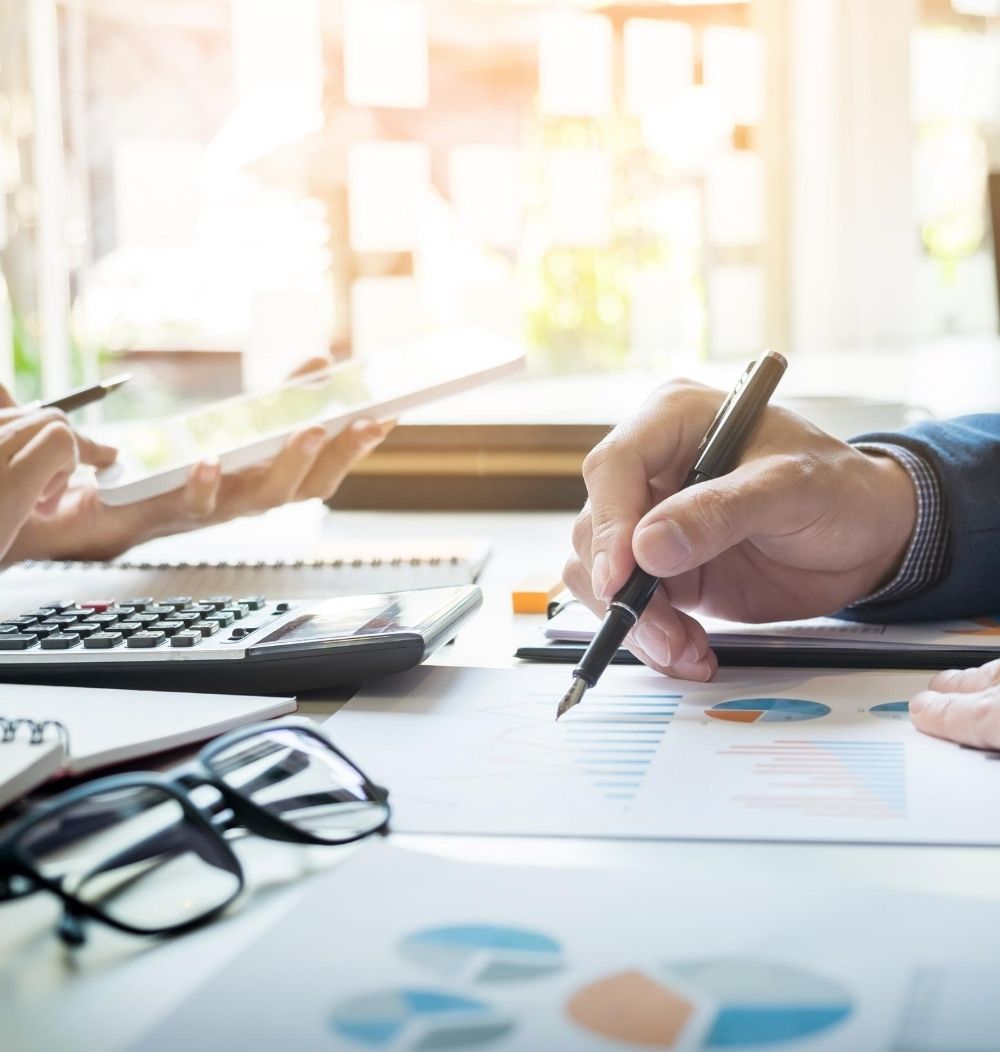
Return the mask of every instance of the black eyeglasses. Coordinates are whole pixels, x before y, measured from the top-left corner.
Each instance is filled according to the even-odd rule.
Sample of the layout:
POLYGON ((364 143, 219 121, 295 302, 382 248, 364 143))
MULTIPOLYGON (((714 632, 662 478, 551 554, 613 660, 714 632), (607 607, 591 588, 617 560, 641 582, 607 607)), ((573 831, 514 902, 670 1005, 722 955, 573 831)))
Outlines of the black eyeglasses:
POLYGON ((131 934, 164 935, 184 932, 215 918, 237 898, 244 886, 244 871, 228 840, 240 830, 292 844, 343 845, 389 829, 388 791, 376 785, 317 729, 296 721, 275 721, 230 732, 206 746, 195 761, 167 775, 139 773, 105 777, 58 795, 21 818, 0 842, 0 903, 45 889, 59 897, 65 906, 58 934, 70 946, 85 942, 84 919, 96 919, 131 934))

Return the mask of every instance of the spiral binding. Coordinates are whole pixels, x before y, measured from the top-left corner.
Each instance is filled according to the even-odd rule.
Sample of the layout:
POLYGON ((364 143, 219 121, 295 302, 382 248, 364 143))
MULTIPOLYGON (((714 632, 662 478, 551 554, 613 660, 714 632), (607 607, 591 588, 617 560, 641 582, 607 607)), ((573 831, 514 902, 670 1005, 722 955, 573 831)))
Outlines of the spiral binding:
POLYGON ((94 563, 47 560, 27 560, 22 565, 27 568, 74 571, 88 567, 111 569, 152 571, 164 571, 180 569, 217 569, 228 570, 251 569, 272 569, 277 570, 311 568, 326 568, 335 569, 409 565, 418 566, 460 565, 466 560, 458 555, 443 556, 432 554, 408 556, 348 558, 278 559, 238 560, 226 559, 194 561, 180 559, 164 561, 118 560, 108 563, 94 563))
POLYGON ((12 718, 0 716, 0 744, 20 740, 32 745, 39 745, 44 743, 47 731, 53 730, 67 755, 70 750, 69 732, 65 725, 56 719, 36 720, 28 718, 12 718))

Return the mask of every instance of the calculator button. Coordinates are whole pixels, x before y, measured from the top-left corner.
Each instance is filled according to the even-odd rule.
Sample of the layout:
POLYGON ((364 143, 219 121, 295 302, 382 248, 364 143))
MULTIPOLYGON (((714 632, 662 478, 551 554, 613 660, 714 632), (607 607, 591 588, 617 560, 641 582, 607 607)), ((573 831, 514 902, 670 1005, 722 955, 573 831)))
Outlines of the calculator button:
POLYGON ((170 640, 171 647, 191 647, 202 641, 203 638, 200 632, 189 630, 184 630, 173 635, 170 640))
POLYGON ((19 628, 24 628, 30 625, 34 624, 40 620, 37 616, 26 615, 7 619, 4 623, 13 625, 19 628))
POLYGON ((43 622, 29 626, 23 630, 23 634, 31 635, 37 638, 43 638, 53 634, 56 634, 59 630, 58 626, 53 626, 43 622))
POLYGON ((115 626, 115 631, 127 636, 129 636, 144 629, 143 623, 133 620, 119 621, 115 626))
POLYGON ((219 609, 216 613, 207 615, 204 620, 216 622, 221 627, 228 627, 234 622, 235 618, 234 613, 219 609))
POLYGON ((33 635, 19 634, 10 634, 8 635, 0 635, 0 651, 14 651, 25 650, 37 644, 37 640, 33 635))
POLYGON ((153 648, 162 644, 166 638, 165 634, 161 632, 144 630, 131 635, 127 640, 127 648, 153 648))
POLYGON ((123 634, 116 632, 98 632, 84 639, 83 644, 85 649, 110 649, 122 643, 124 639, 123 634))
POLYGON ((266 602, 264 598, 260 596, 248 596, 239 598, 238 603, 252 611, 256 611, 262 609, 266 602))
POLYGON ((136 622, 140 624, 146 629, 158 622, 159 616, 155 614, 145 613, 133 615, 129 618, 129 622, 136 622))
POLYGON ((80 611, 81 612, 64 613, 48 618, 45 623, 52 624, 63 627, 75 624, 86 617, 86 612, 80 611))
POLYGON ((199 632, 202 637, 207 637, 213 635, 218 632, 220 627, 218 623, 214 621, 207 621, 203 620, 194 623, 190 626, 190 630, 199 632))
POLYGON ((202 616, 214 612, 216 608, 212 605, 201 603, 192 603, 183 608, 181 612, 188 613, 193 613, 202 616))
POLYGON ((18 634, 21 630, 15 625, 4 623, 0 625, 0 634, 18 634))
POLYGON ((54 610, 62 612, 75 607, 76 605, 75 600, 68 600, 51 601, 41 604, 46 608, 50 608, 54 610))
POLYGON ((119 619, 117 615, 113 613, 106 613, 102 614, 96 614, 87 618, 79 623, 84 624, 91 624, 100 627, 105 627, 115 624, 119 619))
POLYGON ((25 616, 31 616, 41 620, 47 619, 59 612, 56 608, 48 607, 44 607, 30 612, 25 616))
POLYGON ((81 637, 85 637, 94 633, 100 630, 100 626, 90 625, 83 623, 76 624, 65 626, 64 631, 67 634, 73 634, 81 637))
POLYGON ((235 627, 230 634, 230 639, 235 640, 240 640, 251 633, 252 629, 241 627, 235 627))
POLYGON ((286 602, 280 602, 275 605, 275 613, 283 613, 287 612, 290 608, 290 604, 286 602))
POLYGON ((40 647, 44 650, 64 650, 69 649, 80 644, 81 640, 79 636, 62 633, 57 633, 40 640, 40 647))
POLYGON ((148 596, 144 597, 133 597, 120 600, 120 606, 129 607, 136 611, 142 611, 148 606, 155 602, 154 598, 148 596))
POLYGON ((185 626, 181 621, 169 620, 161 620, 153 627, 157 630, 163 633, 167 636, 172 636, 176 633, 183 630, 185 626))
POLYGON ((113 606, 115 601, 112 599, 90 599, 79 602, 79 607, 99 613, 103 613, 113 606))
POLYGON ((192 597, 188 596, 182 596, 178 597, 169 597, 161 600, 159 605, 173 608, 174 609, 180 609, 192 602, 192 597))
POLYGON ((135 614, 141 612, 136 608, 123 605, 116 605, 112 611, 118 618, 128 618, 135 614))
POLYGON ((211 606, 218 611, 231 604, 233 600, 233 596, 212 596, 200 600, 200 603, 211 606))
POLYGON ((174 611, 173 607, 158 604, 147 607, 144 613, 147 615, 154 616, 158 618, 171 616, 174 611))
POLYGON ((236 604, 224 608, 218 612, 232 614, 235 620, 240 620, 249 614, 249 610, 241 605, 236 604))
POLYGON ((186 626, 190 626, 195 622, 201 620, 201 613, 182 611, 176 611, 170 618, 170 620, 180 622, 186 626))

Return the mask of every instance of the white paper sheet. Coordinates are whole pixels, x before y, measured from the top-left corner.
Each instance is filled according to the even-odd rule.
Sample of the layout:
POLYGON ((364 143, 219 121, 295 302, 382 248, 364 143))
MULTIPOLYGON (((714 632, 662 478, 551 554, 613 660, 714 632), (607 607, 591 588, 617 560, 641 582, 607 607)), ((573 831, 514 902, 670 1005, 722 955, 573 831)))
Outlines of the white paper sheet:
MULTIPOLYGON (((771 645, 776 640, 793 640, 797 646, 813 644, 819 647, 834 645, 839 649, 853 647, 861 650, 895 648, 918 651, 922 648, 986 649, 995 648, 1000 657, 1000 616, 995 615, 955 621, 926 623, 865 623, 825 617, 802 620, 755 624, 732 622, 710 617, 698 617, 713 642, 737 643, 746 647, 771 645)), ((600 623, 594 614, 580 602, 570 602, 545 624, 544 634, 547 639, 580 642, 591 640, 600 623)))
POLYGON ((841 1050, 845 1052, 986 1052, 995 1048, 999 1021, 995 943, 1000 917, 997 903, 957 900, 744 870, 737 874, 678 856, 665 871, 522 868, 452 862, 373 843, 339 869, 316 880, 292 910, 136 1046, 147 1052, 185 1048, 439 1050, 477 1047, 556 1052, 612 1048, 841 1050))
POLYGON ((927 673, 772 670, 722 670, 711 685, 692 684, 637 670, 611 669, 583 702, 556 724, 555 707, 570 678, 567 669, 531 668, 497 670, 424 667, 371 685, 325 724, 337 744, 391 791, 397 831, 420 832, 627 837, 994 844, 1000 840, 1000 764, 987 755, 919 734, 910 723, 902 703, 927 684, 927 673))

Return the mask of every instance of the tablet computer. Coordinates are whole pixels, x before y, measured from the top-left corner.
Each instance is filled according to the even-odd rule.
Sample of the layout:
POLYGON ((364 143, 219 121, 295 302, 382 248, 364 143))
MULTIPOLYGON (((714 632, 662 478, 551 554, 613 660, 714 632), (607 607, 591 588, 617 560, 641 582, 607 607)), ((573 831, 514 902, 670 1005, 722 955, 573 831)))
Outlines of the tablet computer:
POLYGON ((193 465, 206 456, 217 456, 225 473, 266 461, 275 456, 292 433, 310 424, 321 424, 332 436, 357 419, 390 419, 409 408, 515 374, 524 366, 524 349, 483 331, 457 331, 343 362, 315 376, 297 380, 267 392, 231 398, 166 419, 124 424, 102 435, 120 450, 115 464, 97 474, 100 499, 108 505, 123 505, 151 498, 183 486, 193 465))

